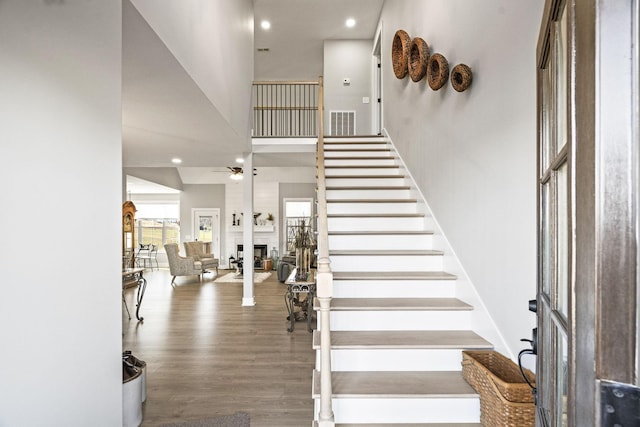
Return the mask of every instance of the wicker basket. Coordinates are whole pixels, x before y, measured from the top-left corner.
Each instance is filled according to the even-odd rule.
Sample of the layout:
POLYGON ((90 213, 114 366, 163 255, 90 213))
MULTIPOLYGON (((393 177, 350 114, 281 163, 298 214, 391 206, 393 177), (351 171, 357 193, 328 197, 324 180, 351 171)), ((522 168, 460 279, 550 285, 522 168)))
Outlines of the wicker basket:
POLYGON ((408 64, 408 73, 413 82, 419 82, 426 75, 429 56, 429 48, 427 42, 419 37, 415 37, 412 42, 410 48, 408 64))
POLYGON ((408 74, 408 63, 411 45, 411 39, 407 32, 403 30, 397 30, 394 36, 392 44, 392 63, 395 76, 399 79, 403 79, 408 74))
MULTIPOLYGON (((480 394, 481 420, 482 425, 486 427, 504 426, 509 427, 520 427, 535 426, 535 408, 531 389, 522 376, 516 364, 504 356, 494 351, 463 351, 462 374, 465 380, 480 394)), ((535 385, 535 376, 531 371, 524 369, 525 373, 530 382, 535 385)))

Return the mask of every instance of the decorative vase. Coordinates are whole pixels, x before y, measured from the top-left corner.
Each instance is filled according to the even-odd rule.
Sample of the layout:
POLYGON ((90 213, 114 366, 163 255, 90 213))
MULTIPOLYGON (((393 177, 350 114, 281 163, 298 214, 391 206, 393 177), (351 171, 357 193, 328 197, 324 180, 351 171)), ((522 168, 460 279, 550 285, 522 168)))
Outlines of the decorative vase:
POLYGON ((295 281, 305 281, 308 279, 311 265, 311 247, 306 247, 302 247, 296 248, 296 270, 295 281))

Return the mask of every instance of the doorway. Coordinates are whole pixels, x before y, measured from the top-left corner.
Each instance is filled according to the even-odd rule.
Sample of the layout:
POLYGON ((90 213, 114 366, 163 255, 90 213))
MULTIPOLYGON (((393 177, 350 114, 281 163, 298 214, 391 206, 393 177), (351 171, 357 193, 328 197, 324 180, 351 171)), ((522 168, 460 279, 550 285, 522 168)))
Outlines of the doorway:
POLYGON ((382 28, 379 27, 374 39, 373 58, 372 66, 373 65, 372 75, 373 87, 373 110, 372 112, 373 118, 372 122, 373 126, 373 133, 377 135, 382 135, 382 72, 381 49, 381 38, 382 28))
POLYGON ((315 228, 312 222, 313 216, 313 208, 314 200, 311 198, 283 198, 283 227, 284 235, 282 252, 283 256, 294 253, 295 251, 295 230, 304 222, 305 226, 315 230, 315 228))
POLYGON ((193 240, 208 243, 210 252, 220 258, 221 257, 220 248, 220 208, 192 208, 192 216, 193 240))

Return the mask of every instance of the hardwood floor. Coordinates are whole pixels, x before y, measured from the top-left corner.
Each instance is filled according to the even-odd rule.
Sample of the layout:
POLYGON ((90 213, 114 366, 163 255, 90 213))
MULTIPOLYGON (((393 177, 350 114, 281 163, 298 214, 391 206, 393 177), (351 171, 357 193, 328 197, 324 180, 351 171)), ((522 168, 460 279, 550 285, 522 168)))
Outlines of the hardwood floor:
MULTIPOLYGON (((306 331, 306 322, 298 322, 293 333, 287 333, 286 309, 284 302, 285 285, 278 283, 275 270, 267 281, 255 285, 256 306, 252 307, 241 307, 242 283, 213 283, 212 274, 206 274, 200 285, 196 277, 178 277, 175 290, 170 285, 171 277, 167 270, 144 272, 149 284, 141 307, 142 323, 135 319, 135 289, 128 289, 124 295, 134 318, 128 320, 123 305, 123 350, 132 350, 135 356, 147 362, 147 400, 143 407, 144 418, 142 426, 149 427, 168 422, 194 420, 245 411, 250 414, 252 427, 271 426, 310 426, 313 419, 313 401, 311 397, 311 382, 315 356, 312 346, 312 334, 306 331)), ((227 272, 220 269, 220 276, 227 272)))

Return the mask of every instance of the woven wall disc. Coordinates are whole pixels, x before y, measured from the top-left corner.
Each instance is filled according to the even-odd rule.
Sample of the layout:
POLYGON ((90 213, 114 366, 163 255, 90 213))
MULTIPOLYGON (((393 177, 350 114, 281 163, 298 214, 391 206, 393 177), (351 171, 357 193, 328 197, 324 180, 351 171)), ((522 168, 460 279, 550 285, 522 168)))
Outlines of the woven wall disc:
POLYGON ((408 65, 408 72, 411 78, 414 82, 418 82, 426 75, 429 56, 429 48, 427 42, 419 37, 413 39, 411 44, 408 65))
POLYGON ((466 90, 471 85, 472 81, 472 72, 470 67, 465 64, 458 64, 452 69, 450 78, 452 87, 458 92, 462 92, 466 90))
POLYGON ((392 45, 392 61, 394 73, 397 78, 400 79, 404 78, 407 74, 408 70, 408 61, 411 44, 411 37, 403 30, 398 30, 395 34, 392 45))
POLYGON ((427 80, 429 85, 432 90, 438 90, 444 86, 448 78, 449 70, 448 62, 444 56, 438 53, 431 55, 428 63, 427 72, 427 80))

